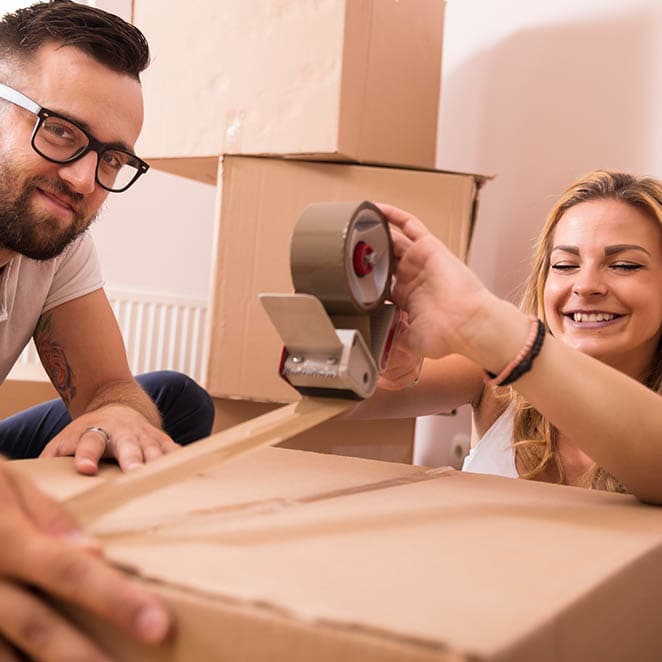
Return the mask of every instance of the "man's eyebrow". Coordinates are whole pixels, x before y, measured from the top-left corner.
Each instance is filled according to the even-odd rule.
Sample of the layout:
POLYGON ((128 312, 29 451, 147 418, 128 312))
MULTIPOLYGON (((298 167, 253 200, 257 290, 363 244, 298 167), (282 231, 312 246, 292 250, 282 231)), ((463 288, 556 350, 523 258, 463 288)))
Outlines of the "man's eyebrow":
MULTIPOLYGON (((84 130, 89 134, 96 139, 96 137, 90 129, 89 124, 86 122, 72 117, 68 114, 52 108, 51 111, 56 113, 63 118, 66 119, 84 130)), ((112 141, 114 142, 101 143, 106 147, 110 149, 116 149, 126 151, 134 155, 133 149, 124 142, 122 141, 112 141)))
MULTIPOLYGON (((650 252, 642 246, 633 244, 618 244, 605 247, 604 251, 606 256, 608 256, 628 250, 637 250, 645 253, 650 256, 650 252)), ((578 256, 580 253, 578 246, 564 245, 559 245, 553 247, 551 252, 557 251, 561 251, 573 254, 578 256)))

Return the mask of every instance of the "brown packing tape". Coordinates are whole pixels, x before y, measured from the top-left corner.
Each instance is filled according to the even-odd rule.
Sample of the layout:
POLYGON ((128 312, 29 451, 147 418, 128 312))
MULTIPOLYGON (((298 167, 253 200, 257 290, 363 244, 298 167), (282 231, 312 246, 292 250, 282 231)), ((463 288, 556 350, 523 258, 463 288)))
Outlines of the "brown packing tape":
POLYGON ((378 308, 383 302, 388 293, 392 270, 392 247, 388 225, 381 211, 370 202, 327 202, 307 205, 293 230, 290 252, 290 264, 293 284, 297 293, 311 294, 319 298, 330 315, 348 315, 365 314, 378 308), (354 263, 355 251, 359 243, 370 245, 377 263, 363 277, 357 273, 354 263))
MULTIPOLYGON (((311 493, 297 498, 271 498, 201 509, 193 509, 168 517, 160 513, 138 518, 134 517, 125 525, 97 531, 94 535, 101 540, 126 543, 131 539, 137 537, 142 545, 147 540, 150 545, 169 542, 190 542, 198 539, 202 542, 214 540, 215 536, 212 532, 218 529, 219 523, 233 528, 243 521, 257 522, 261 517, 283 512, 290 509, 370 492, 375 492, 450 476, 457 473, 452 467, 442 467, 431 469, 410 466, 411 471, 399 476, 338 489, 311 493)), ((325 520, 319 523, 328 530, 331 521, 325 520)))
POLYGON ((211 436, 158 459, 130 473, 118 476, 92 489, 69 498, 65 504, 83 525, 89 525, 97 518, 137 498, 214 466, 233 460, 257 449, 279 443, 338 415, 355 405, 355 401, 327 398, 304 398, 299 402, 288 405, 211 436))

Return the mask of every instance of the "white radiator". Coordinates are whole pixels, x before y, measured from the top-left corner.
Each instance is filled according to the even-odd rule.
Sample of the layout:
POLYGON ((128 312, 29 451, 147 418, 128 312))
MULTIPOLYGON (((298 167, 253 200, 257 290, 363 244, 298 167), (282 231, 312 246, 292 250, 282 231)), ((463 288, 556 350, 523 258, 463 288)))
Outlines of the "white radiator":
MULTIPOLYGON (((206 299, 187 298, 144 292, 108 289, 107 294, 123 335, 130 367, 133 374, 164 369, 170 369, 182 372, 199 382, 203 380, 203 358, 207 303, 206 299)), ((11 376, 28 376, 32 378, 46 378, 32 340, 22 353, 11 376)))

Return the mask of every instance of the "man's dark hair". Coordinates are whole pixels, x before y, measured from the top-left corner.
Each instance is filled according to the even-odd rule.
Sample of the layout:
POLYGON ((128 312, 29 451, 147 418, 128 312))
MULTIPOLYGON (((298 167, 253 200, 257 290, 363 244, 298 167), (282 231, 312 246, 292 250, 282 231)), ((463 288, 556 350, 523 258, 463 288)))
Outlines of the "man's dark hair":
POLYGON ((41 2, 5 15, 0 20, 0 58, 6 59, 30 57, 43 45, 50 42, 74 46, 89 55, 97 61, 112 70, 138 79, 140 73, 149 65, 149 49, 147 41, 141 31, 117 16, 105 11, 68 0, 52 0, 48 2, 41 2))

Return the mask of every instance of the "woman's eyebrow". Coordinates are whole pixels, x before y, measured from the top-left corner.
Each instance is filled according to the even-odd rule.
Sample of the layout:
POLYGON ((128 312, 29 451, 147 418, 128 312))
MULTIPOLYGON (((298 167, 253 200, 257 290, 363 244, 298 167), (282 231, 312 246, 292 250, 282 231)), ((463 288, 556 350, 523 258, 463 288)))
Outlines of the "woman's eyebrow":
POLYGON ((643 247, 639 245, 627 244, 616 244, 618 245, 607 246, 605 249, 605 255, 609 256, 610 255, 628 250, 636 250, 641 251, 645 253, 650 256, 650 252, 643 247))
MULTIPOLYGON (((637 250, 645 253, 650 256, 650 252, 640 245, 628 244, 618 244, 605 247, 604 252, 608 256, 628 250, 637 250)), ((559 245, 553 247, 551 252, 557 251, 561 251, 577 255, 581 254, 577 246, 565 245, 559 245)))
POLYGON ((559 245, 552 248, 551 252, 557 251, 561 251, 570 253, 575 255, 579 255, 579 249, 577 246, 563 245, 559 245))

